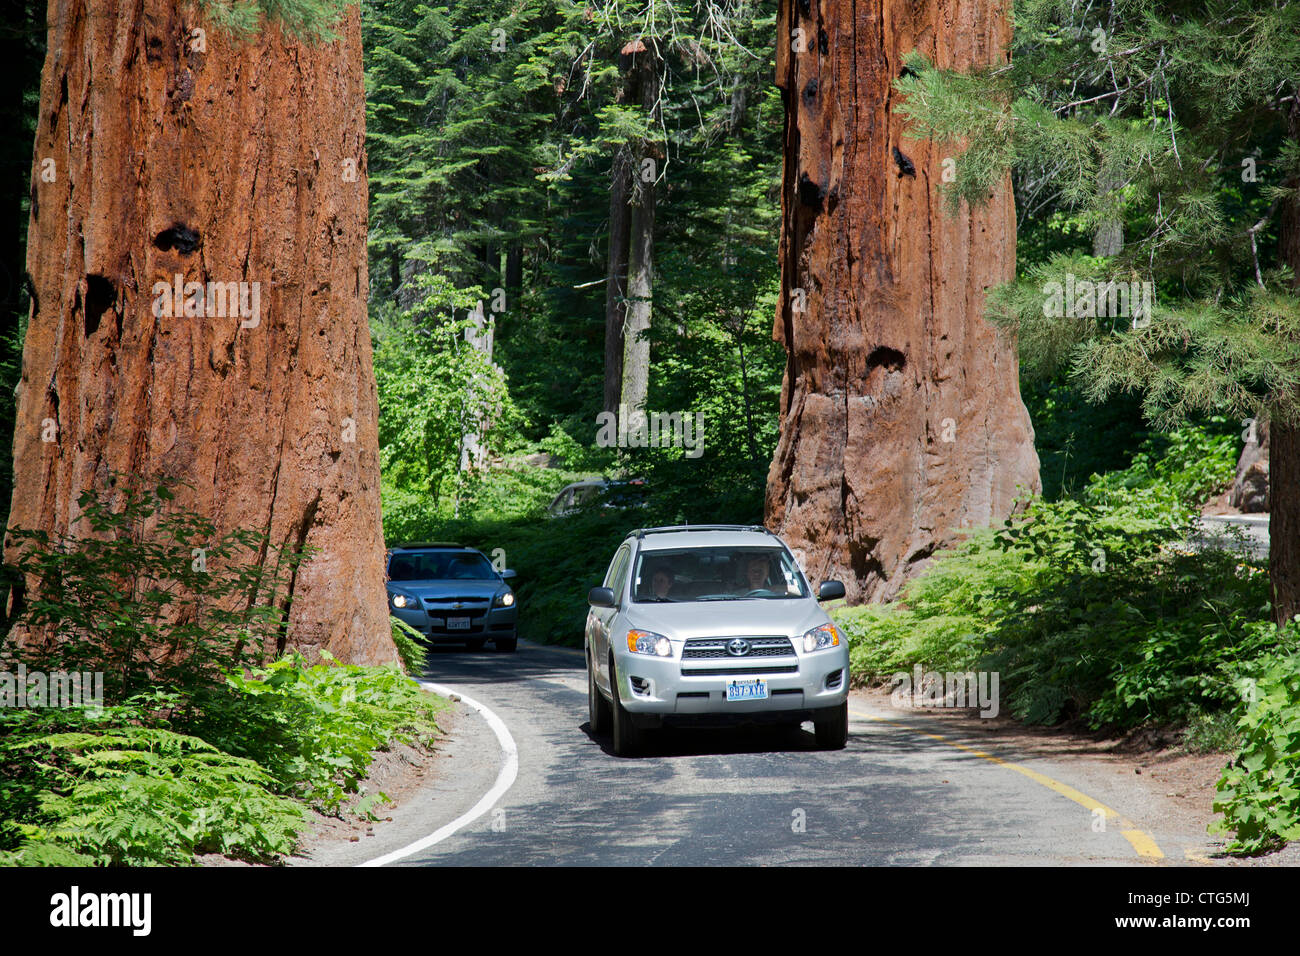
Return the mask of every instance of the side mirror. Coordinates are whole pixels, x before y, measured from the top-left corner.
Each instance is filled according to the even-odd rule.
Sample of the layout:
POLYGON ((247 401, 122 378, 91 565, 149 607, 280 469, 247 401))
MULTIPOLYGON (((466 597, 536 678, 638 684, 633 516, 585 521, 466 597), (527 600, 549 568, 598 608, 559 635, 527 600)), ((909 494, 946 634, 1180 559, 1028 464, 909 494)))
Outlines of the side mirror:
POLYGON ((507 569, 500 572, 500 577, 504 580, 511 580, 517 577, 515 570, 507 569))
POLYGON ((616 599, 612 590, 605 587, 594 587, 589 591, 588 600, 589 604, 596 607, 601 607, 612 608, 616 607, 616 599))
POLYGON ((845 588, 841 581, 823 581, 819 587, 817 596, 819 601, 825 601, 845 598, 846 593, 845 588))

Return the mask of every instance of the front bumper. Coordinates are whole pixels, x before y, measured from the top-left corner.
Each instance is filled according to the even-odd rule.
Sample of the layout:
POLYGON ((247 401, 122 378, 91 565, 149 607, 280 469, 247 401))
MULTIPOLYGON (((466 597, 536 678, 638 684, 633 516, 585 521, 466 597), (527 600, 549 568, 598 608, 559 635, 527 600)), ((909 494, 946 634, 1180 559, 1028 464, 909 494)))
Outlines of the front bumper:
POLYGON ((615 663, 620 684, 619 695, 625 709, 644 725, 673 721, 677 718, 758 719, 769 716, 780 720, 792 720, 801 714, 809 719, 818 712, 846 702, 849 684, 849 660, 847 646, 793 656, 761 658, 748 665, 725 660, 681 661, 679 647, 674 647, 674 656, 663 658, 615 651, 615 663), (758 678, 767 681, 769 697, 761 700, 726 701, 726 689, 729 682, 758 678))
POLYGON ((419 632, 432 643, 446 642, 451 643, 482 639, 509 639, 517 636, 517 606, 484 608, 468 608, 458 611, 426 611, 423 607, 401 609, 393 607, 390 601, 389 612, 419 632), (470 626, 466 628, 450 628, 447 621, 451 617, 468 617, 470 626))

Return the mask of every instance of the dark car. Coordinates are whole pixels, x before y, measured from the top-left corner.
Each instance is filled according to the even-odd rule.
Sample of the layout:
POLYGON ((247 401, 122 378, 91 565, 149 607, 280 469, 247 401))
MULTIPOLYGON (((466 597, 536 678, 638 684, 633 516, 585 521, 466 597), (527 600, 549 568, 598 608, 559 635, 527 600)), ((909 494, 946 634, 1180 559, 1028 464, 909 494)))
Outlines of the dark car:
POLYGON ((547 508, 547 517, 561 517, 585 510, 598 510, 603 514, 611 511, 645 507, 647 503, 647 487, 644 479, 614 480, 602 477, 575 482, 567 486, 558 493, 547 508))
POLYGON ((480 551, 454 544, 411 544, 391 548, 387 558, 387 595, 390 612, 425 636, 432 643, 464 643, 471 649, 480 649, 490 638, 498 651, 514 652, 517 645, 517 607, 514 593, 506 582, 516 577, 512 570, 498 571, 480 551))

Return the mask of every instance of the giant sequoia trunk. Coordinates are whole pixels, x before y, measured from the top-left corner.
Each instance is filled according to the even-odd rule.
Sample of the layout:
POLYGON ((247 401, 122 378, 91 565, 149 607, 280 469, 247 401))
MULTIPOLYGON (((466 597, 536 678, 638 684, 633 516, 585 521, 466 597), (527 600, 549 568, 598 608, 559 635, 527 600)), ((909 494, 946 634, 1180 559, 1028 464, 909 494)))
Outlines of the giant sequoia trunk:
POLYGON ((272 544, 319 548, 293 581, 290 640, 308 651, 325 648, 348 662, 394 661, 385 602, 377 452, 377 404, 366 315, 367 274, 363 75, 357 7, 335 27, 339 40, 315 47, 286 38, 274 24, 244 42, 222 35, 191 6, 172 0, 52 5, 36 142, 27 264, 35 289, 18 396, 12 525, 63 534, 76 522, 76 499, 84 489, 107 487, 110 474, 165 475, 187 482, 176 503, 212 517, 222 530, 243 526, 269 532, 272 544), (180 281, 181 296, 160 291, 180 281))
POLYGON ((917 48, 943 69, 1006 62, 1009 46, 1008 4, 957 0, 781 1, 776 75, 786 101, 781 297, 774 334, 787 348, 780 440, 768 478, 767 524, 808 555, 808 570, 815 578, 842 578, 851 601, 886 599, 956 529, 999 521, 1011 511, 1018 487, 1040 489, 1031 425, 1019 394, 1017 354, 982 317, 985 289, 1012 277, 1015 261, 1014 209, 1008 178, 984 207, 948 216, 937 188, 945 153, 931 144, 908 139, 890 107, 905 53, 917 48))

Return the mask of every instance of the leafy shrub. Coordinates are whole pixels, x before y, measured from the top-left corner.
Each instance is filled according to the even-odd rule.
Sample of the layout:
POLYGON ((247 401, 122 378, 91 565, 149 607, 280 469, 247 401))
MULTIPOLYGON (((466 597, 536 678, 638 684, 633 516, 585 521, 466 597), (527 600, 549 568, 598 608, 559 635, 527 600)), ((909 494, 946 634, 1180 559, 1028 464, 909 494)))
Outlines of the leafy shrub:
POLYGON ((1286 841, 1300 839, 1300 653, 1295 653, 1300 630, 1293 624, 1289 629, 1291 654, 1280 654, 1268 660, 1245 703, 1236 727, 1243 738, 1242 748, 1219 780, 1214 810, 1223 814, 1223 819, 1211 825, 1211 832, 1234 834, 1228 850, 1250 854, 1271 850, 1286 841))
POLYGON ((324 651, 325 663, 303 668, 301 656, 292 655, 245 675, 237 672, 228 676, 226 691, 210 692, 197 699, 193 711, 180 719, 187 731, 236 756, 250 758, 269 772, 278 790, 310 801, 325 810, 336 811, 349 794, 356 793, 376 750, 386 748, 391 741, 410 742, 430 740, 439 731, 434 718, 445 702, 425 692, 395 667, 372 668, 338 664, 324 651))
POLYGON ((427 665, 427 648, 422 642, 422 636, 420 632, 395 616, 390 616, 392 638, 407 674, 418 676, 422 675, 427 665))
MULTIPOLYGON (((9 534, 19 554, 7 572, 24 593, 15 623, 35 637, 21 648, 23 662, 46 670, 103 671, 106 699, 120 702, 144 687, 163 684, 180 689, 220 681, 222 669, 257 663, 280 636, 284 611, 276 604, 281 588, 304 556, 270 547, 264 534, 238 529, 218 536, 213 522, 198 514, 167 507, 175 495, 167 482, 146 491, 122 481, 116 489, 100 495, 87 490, 77 501, 88 533, 73 533, 56 540, 42 530, 11 529, 9 534)), ((0 659, 17 653, 0 646, 0 659)))
POLYGON ((224 688, 204 688, 191 695, 156 691, 99 712, 23 710, 0 713, 0 865, 180 864, 195 854, 213 852, 250 861, 268 861, 292 851, 304 821, 304 799, 335 812, 364 776, 375 752, 395 741, 427 740, 438 730, 434 718, 446 702, 422 691, 394 667, 369 668, 325 663, 306 669, 296 655, 250 673, 233 673, 224 688))
POLYGON ((1232 710, 1221 710, 1217 711, 1197 710, 1192 713, 1183 732, 1182 746, 1187 752, 1195 754, 1208 754, 1234 752, 1240 748, 1241 739, 1236 727, 1238 718, 1232 710))
POLYGON ((895 606, 838 610, 835 616, 848 633, 856 678, 883 677, 918 663, 934 668, 998 670, 1006 708, 1019 718, 1039 724, 1077 718, 1094 727, 1130 728, 1148 721, 1179 721, 1222 710, 1236 700, 1235 684, 1280 640, 1269 619, 1267 576, 1226 552, 1182 553, 1195 501, 1220 487, 1233 473, 1233 441, 1210 428, 1188 428, 1147 441, 1126 470, 1094 478, 1079 499, 1031 500, 1024 513, 997 529, 980 530, 938 557, 924 575, 910 583, 895 606))
POLYGON ((275 779, 253 761, 226 754, 200 739, 163 728, 137 725, 151 717, 135 702, 103 711, 101 718, 66 716, 74 726, 61 732, 44 733, 40 712, 24 711, 7 717, 8 732, 0 758, 7 770, 0 804, 11 842, 22 841, 15 849, 0 855, 0 865, 45 865, 90 864, 151 865, 187 863, 197 853, 214 852, 251 861, 264 861, 292 850, 305 818, 302 805, 275 792, 275 779))

